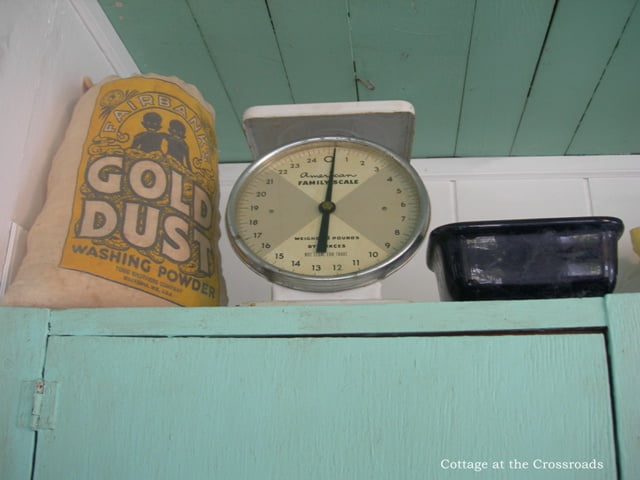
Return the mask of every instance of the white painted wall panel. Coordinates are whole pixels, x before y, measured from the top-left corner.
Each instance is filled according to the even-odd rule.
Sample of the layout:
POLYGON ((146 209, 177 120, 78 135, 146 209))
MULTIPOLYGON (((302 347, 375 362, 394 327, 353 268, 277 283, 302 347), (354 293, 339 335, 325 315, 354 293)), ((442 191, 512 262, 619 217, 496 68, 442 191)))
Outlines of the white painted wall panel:
POLYGON ((222 230, 221 241, 219 245, 222 262, 222 272, 227 284, 227 288, 229 299, 229 306, 254 301, 260 302, 271 298, 271 284, 255 274, 243 264, 235 254, 227 238, 224 216, 228 197, 236 180, 248 164, 233 163, 220 165, 220 207, 221 217, 220 226, 222 230))
MULTIPOLYGON (((72 1, 68 0, 23 0, 2 2, 2 14, 0 18, 0 88, 3 93, 0 97, 0 130, 4 136, 0 146, 0 167, 3 172, 0 191, 0 264, 5 278, 10 276, 9 265, 5 263, 5 258, 13 258, 13 252, 8 252, 10 231, 19 232, 30 227, 44 202, 49 165, 67 127, 73 106, 82 93, 82 80, 85 75, 98 81, 108 75, 134 73, 136 67, 95 0, 72 1)), ((24 235, 15 235, 11 247, 24 250, 24 235)))
POLYGON ((27 2, 4 2, 2 7, 3 13, 0 17, 0 87, 3 93, 0 97, 0 130, 3 134, 3 140, 0 144, 0 159, 2 171, 2 187, 0 191, 0 258, 4 259, 9 239, 12 218, 18 196, 21 192, 21 181, 23 174, 30 166, 24 159, 24 151, 29 135, 29 129, 40 80, 40 66, 42 62, 42 40, 46 35, 51 9, 49 4, 40 5, 38 9, 35 1, 27 2))
POLYGON ((460 221, 468 221, 567 216, 575 216, 590 215, 583 179, 560 179, 538 178, 536 179, 499 179, 463 180, 456 183, 457 187, 458 215, 460 221))

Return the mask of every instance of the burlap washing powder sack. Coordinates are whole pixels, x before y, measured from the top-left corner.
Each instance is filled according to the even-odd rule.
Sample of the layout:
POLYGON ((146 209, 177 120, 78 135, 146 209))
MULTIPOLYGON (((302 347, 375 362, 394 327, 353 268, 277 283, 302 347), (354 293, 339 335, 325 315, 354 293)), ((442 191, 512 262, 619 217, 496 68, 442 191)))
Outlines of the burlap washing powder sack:
POLYGON ((45 204, 28 236, 27 254, 1 303, 8 305, 60 308, 80 307, 191 306, 226 305, 226 294, 219 253, 218 163, 214 121, 215 112, 195 88, 174 77, 141 75, 128 78, 110 77, 90 88, 77 103, 63 142, 53 159, 45 204))

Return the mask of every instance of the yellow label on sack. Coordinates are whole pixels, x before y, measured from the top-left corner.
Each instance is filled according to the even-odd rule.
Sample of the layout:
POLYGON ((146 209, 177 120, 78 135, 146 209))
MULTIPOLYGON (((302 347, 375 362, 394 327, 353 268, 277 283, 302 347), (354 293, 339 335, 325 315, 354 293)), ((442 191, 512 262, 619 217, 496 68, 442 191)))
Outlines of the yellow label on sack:
POLYGON ((183 306, 218 305, 220 300, 221 277, 217 246, 218 232, 218 200, 217 151, 213 119, 208 111, 176 84, 156 78, 136 77, 109 82, 101 87, 91 118, 79 166, 71 220, 60 266, 90 273, 149 293, 183 306))

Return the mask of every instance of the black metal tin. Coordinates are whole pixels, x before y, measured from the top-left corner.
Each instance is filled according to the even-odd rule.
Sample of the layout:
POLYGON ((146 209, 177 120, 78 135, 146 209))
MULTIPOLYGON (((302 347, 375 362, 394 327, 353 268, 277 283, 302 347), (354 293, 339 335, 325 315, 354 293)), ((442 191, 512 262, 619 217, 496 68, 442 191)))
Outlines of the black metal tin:
POLYGON ((618 258, 617 243, 624 230, 623 221, 614 217, 569 217, 498 221, 461 222, 444 225, 433 230, 430 235, 427 253, 427 265, 437 276, 439 293, 442 300, 490 300, 600 296, 612 292, 616 284, 618 258))

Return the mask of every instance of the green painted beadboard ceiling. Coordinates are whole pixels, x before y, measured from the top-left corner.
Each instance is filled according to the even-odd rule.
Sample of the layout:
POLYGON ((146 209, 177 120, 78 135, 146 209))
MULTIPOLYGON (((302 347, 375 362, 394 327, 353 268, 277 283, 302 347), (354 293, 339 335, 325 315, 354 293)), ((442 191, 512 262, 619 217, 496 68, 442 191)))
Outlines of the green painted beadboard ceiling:
POLYGON ((640 151, 640 0, 111 0, 98 0, 141 71, 175 75, 197 86, 216 111, 221 162, 248 161, 251 157, 240 125, 243 111, 253 105, 376 100, 407 100, 415 106, 416 118, 413 157, 627 154, 640 151))

